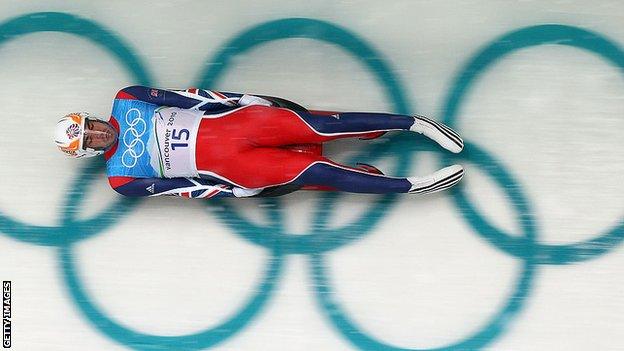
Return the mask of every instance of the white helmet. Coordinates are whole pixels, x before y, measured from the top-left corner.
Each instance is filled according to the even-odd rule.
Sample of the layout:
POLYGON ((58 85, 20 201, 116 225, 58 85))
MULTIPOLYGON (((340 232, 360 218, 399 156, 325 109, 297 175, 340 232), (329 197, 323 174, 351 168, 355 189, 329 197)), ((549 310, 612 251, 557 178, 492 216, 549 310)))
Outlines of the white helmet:
POLYGON ((69 156, 74 158, 89 157, 96 156, 104 153, 104 150, 98 150, 90 148, 84 148, 83 139, 85 128, 85 124, 89 114, 85 112, 80 112, 78 113, 71 113, 65 116, 57 123, 55 133, 55 142, 59 149, 69 156))

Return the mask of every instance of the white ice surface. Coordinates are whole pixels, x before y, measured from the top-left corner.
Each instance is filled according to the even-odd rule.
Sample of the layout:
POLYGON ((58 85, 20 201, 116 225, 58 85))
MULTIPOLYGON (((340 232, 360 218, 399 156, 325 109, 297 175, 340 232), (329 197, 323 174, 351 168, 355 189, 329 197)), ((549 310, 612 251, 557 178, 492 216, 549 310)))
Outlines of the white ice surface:
MULTIPOLYGON (((311 18, 340 26, 374 47, 398 79, 413 111, 441 120, 446 99, 457 74, 478 51, 505 33, 540 24, 565 24, 596 32, 619 47, 624 47, 624 3, 620 1, 365 1, 64 1, 0 1, 0 25, 16 17, 40 11, 63 12, 93 21, 124 39, 150 72, 155 86, 182 88, 194 85, 208 60, 229 40, 256 25, 284 18, 311 18)), ((540 243, 555 245, 573 244, 596 238, 624 220, 624 69, 590 52, 562 45, 545 45, 519 50, 492 65, 473 85, 459 109, 456 128, 466 140, 493 155, 518 184, 530 210, 530 222, 540 243)), ((448 192, 426 197, 399 196, 375 226, 353 226, 351 236, 365 230, 367 234, 323 255, 331 297, 367 337, 401 348, 432 348, 454 344, 480 331, 508 301, 522 272, 523 261, 485 240, 465 219, 448 192)), ((140 333, 173 336, 199 332, 224 322, 254 295, 264 278, 272 253, 240 235, 219 216, 222 207, 169 198, 145 200, 100 233, 73 245, 76 271, 93 302, 117 323, 140 333)), ((59 226, 83 163, 65 158, 52 145, 52 128, 62 114, 84 110, 103 117, 109 115, 112 97, 120 87, 137 83, 109 53, 91 42, 69 34, 41 32, 0 43, 0 215, 13 220, 37 226, 59 226)), ((624 248, 615 242, 604 253, 567 265, 538 264, 518 313, 505 320, 504 331, 485 344, 487 350, 624 350, 624 248)), ((310 39, 288 39, 261 45, 234 60, 214 89, 282 96, 314 109, 393 112, 394 107, 372 71, 340 47, 310 39)), ((22 242, 1 233, 11 229, 0 221, 0 279, 13 281, 12 338, 14 350, 127 350, 130 344, 117 341, 90 322, 78 307, 63 276, 59 248, 22 242)), ((359 350, 329 318, 318 302, 310 254, 283 255, 283 266, 269 300, 247 326, 216 346, 216 350, 359 350)), ((245 221, 261 226, 277 225, 294 240, 317 232, 321 218, 334 230, 362 221, 378 196, 343 195, 326 204, 318 194, 298 193, 268 203, 258 200, 228 200, 245 221)), ((467 197, 491 224, 515 238, 523 236, 515 205, 482 166, 465 161, 467 172, 462 186, 467 197)), ((108 186, 103 174, 88 189, 77 219, 92 219, 120 198, 108 186)), ((436 153, 420 153, 406 166, 410 173, 426 174, 439 165, 436 153)), ((340 162, 361 154, 366 141, 327 147, 330 155, 340 162)), ((374 164, 391 173, 397 162, 388 156, 374 164)))

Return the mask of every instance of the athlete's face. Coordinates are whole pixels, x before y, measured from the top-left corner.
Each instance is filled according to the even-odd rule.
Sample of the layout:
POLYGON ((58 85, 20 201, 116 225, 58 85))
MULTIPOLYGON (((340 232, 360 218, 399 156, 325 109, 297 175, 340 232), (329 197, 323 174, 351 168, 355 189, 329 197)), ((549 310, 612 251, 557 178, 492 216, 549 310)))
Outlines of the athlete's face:
POLYGON ((117 134, 114 128, 108 123, 103 121, 87 119, 85 123, 85 130, 83 144, 86 149, 86 147, 98 150, 103 150, 111 146, 117 140, 117 134))

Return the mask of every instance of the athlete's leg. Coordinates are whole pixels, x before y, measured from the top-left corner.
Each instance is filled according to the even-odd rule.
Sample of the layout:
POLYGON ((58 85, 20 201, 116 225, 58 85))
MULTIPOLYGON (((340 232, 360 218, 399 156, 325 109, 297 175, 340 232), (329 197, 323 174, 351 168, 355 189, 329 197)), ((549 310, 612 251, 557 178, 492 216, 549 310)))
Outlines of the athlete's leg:
MULTIPOLYGON (((245 188, 262 188, 287 184, 328 186, 338 191, 378 194, 391 193, 425 193, 439 191, 451 186, 458 182, 463 174, 463 169, 459 168, 448 167, 427 177, 419 178, 411 178, 393 177, 369 173, 361 170, 337 164, 326 158, 279 148, 252 148, 239 153, 236 164, 230 163, 209 173, 209 175, 219 177, 234 185, 245 188)), ((208 174, 200 169, 199 174, 208 174)))
POLYGON ((295 112, 283 109, 265 108, 265 113, 260 114, 251 121, 255 126, 249 131, 252 138, 261 146, 280 146, 294 144, 319 143, 340 138, 356 137, 373 132, 397 130, 409 130, 415 121, 414 117, 379 113, 336 113, 332 115, 322 115, 305 112, 295 112))
POLYGON ((201 122, 197 138, 196 161, 198 172, 202 175, 212 176, 243 188, 260 188, 284 184, 295 181, 302 185, 325 185, 341 191, 373 193, 406 192, 431 192, 451 186, 461 179, 464 170, 459 166, 448 167, 425 178, 399 178, 372 174, 336 164, 320 156, 278 148, 284 145, 304 143, 317 143, 338 138, 356 136, 372 132, 425 126, 430 129, 437 129, 436 123, 425 120, 418 122, 416 117, 385 114, 347 113, 331 117, 305 113, 297 114, 289 110, 259 106, 251 106, 218 118, 204 118, 201 122))
POLYGON ((442 146, 453 152, 459 152, 463 147, 463 142, 459 135, 444 125, 422 116, 411 116, 382 113, 352 112, 335 113, 330 115, 324 115, 307 112, 296 112, 288 110, 261 106, 255 106, 246 113, 253 117, 245 119, 246 131, 253 142, 261 146, 281 146, 290 144, 313 143, 319 143, 340 138, 356 137, 375 132, 382 132, 396 130, 407 130, 423 134, 437 142, 442 146))
POLYGON ((459 182, 463 176, 464 172, 462 167, 458 165, 450 166, 424 177, 392 177, 365 172, 328 161, 329 162, 317 162, 305 170, 293 183, 301 185, 321 185, 328 186, 340 191, 358 193, 382 194, 389 193, 416 193, 421 194, 437 192, 451 187, 459 182))
POLYGON ((406 193, 410 191, 412 185, 407 178, 393 177, 366 172, 337 164, 327 160, 323 160, 313 164, 292 182, 299 185, 315 185, 328 186, 339 191, 358 193, 382 194, 389 193, 406 193))

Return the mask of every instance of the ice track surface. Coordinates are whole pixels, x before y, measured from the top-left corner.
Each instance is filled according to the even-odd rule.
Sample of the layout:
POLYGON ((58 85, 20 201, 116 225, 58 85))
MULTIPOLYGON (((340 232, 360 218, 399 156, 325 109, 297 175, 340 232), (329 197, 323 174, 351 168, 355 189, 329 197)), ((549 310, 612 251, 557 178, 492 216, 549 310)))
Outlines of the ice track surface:
POLYGON ((624 350, 624 137, 624 3, 617 1, 498 2, 368 1, 176 2, 124 1, 4 1, 0 3, 0 137, 0 279, 11 282, 11 315, 3 320, 10 321, 13 350, 393 350, 397 349, 494 350, 624 350), (107 118, 116 90, 131 83, 173 88, 199 87, 282 96, 314 109, 416 113, 447 123, 463 135, 467 149, 454 157, 419 135, 394 133, 374 141, 335 142, 326 151, 340 163, 371 163, 391 175, 422 175, 458 161, 467 173, 458 189, 428 196, 381 196, 299 193, 272 200, 193 201, 167 197, 136 201, 121 198, 108 188, 101 161, 83 162, 64 158, 52 145, 53 125, 65 113, 84 110, 107 118))

